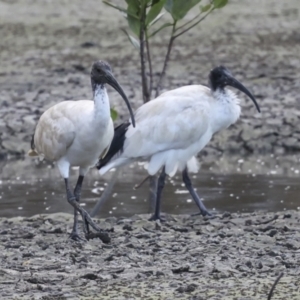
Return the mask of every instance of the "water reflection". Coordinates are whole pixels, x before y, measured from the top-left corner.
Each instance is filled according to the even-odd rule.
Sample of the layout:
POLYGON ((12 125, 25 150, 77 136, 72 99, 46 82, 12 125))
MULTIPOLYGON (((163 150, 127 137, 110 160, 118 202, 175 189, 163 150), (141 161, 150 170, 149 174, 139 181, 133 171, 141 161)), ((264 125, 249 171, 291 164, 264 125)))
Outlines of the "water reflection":
MULTIPOLYGON (((299 156, 279 157, 270 156, 268 157, 251 157, 247 159, 241 159, 237 157, 223 157, 218 160, 205 160, 199 173, 192 176, 193 182, 208 209, 220 211, 252 211, 256 210, 275 211, 286 209, 296 209, 300 207, 299 196, 300 189, 299 180, 299 156)), ((42 213, 67 212, 71 213, 72 209, 65 199, 64 184, 58 173, 57 168, 44 162, 40 163, 33 160, 28 159, 21 161, 9 162, 1 165, 0 196, 0 217, 27 216, 42 213)), ((138 183, 147 175, 142 166, 136 164, 123 169, 110 200, 104 204, 100 217, 115 216, 128 216, 141 213, 150 213, 150 208, 147 200, 148 190, 147 182, 137 190, 133 190, 134 185, 138 183)), ((162 211, 175 214, 198 212, 196 206, 185 189, 180 176, 176 176, 167 182, 163 195, 162 206, 162 211)), ((88 211, 92 208, 104 189, 112 173, 101 178, 96 170, 92 170, 85 179, 82 194, 82 204, 88 211)), ((75 184, 78 171, 74 168, 71 173, 71 182, 75 184)))

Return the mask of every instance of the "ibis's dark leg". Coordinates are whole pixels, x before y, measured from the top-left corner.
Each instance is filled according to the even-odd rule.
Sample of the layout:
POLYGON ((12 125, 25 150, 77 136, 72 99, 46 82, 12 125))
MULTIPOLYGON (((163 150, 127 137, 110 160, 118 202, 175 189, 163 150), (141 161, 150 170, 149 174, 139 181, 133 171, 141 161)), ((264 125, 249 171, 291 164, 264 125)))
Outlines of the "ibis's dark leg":
POLYGON ((165 171, 165 167, 164 167, 158 179, 157 188, 157 193, 155 209, 154 215, 148 220, 156 220, 160 219, 160 215, 161 197, 162 191, 164 187, 165 183, 166 174, 165 171))
POLYGON ((157 194, 158 183, 158 179, 156 175, 152 176, 149 176, 149 200, 150 210, 151 212, 154 211, 156 202, 157 194))
POLYGON ((182 173, 182 177, 183 181, 184 182, 186 187, 190 193, 193 199, 197 205, 200 210, 200 212, 203 216, 207 215, 211 215, 202 202, 193 187, 187 171, 187 169, 186 167, 182 173))
POLYGON ((88 237, 90 232, 89 227, 89 225, 94 229, 97 231, 101 231, 101 230, 93 221, 88 213, 81 207, 77 201, 75 196, 71 191, 69 187, 68 178, 65 178, 65 185, 66 189, 67 197, 68 202, 81 214, 83 220, 84 232, 86 236, 87 237, 88 237))
MULTIPOLYGON (((81 239, 78 233, 78 212, 76 208, 74 208, 74 222, 72 231, 70 235, 70 238, 76 240, 81 240, 81 239)), ((80 175, 78 178, 78 180, 76 186, 74 190, 74 194, 75 198, 78 203, 80 202, 81 192, 82 183, 84 178, 84 176, 80 175)))

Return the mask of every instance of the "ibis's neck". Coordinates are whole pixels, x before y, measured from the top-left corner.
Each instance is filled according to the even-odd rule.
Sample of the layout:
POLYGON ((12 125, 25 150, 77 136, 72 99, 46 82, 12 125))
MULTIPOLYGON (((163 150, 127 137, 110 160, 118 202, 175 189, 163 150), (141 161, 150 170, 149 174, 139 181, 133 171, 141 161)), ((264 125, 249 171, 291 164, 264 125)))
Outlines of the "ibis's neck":
POLYGON ((241 109, 239 104, 239 100, 234 92, 228 89, 217 89, 214 91, 212 91, 213 98, 215 99, 214 104, 214 110, 213 117, 214 115, 213 127, 213 131, 216 132, 224 128, 226 128, 237 121, 241 113, 241 109))
POLYGON ((212 91, 213 96, 219 104, 226 105, 239 105, 239 100, 235 93, 228 89, 223 88, 219 88, 217 89, 212 91))
POLYGON ((97 84, 93 85, 93 86, 95 115, 97 118, 106 119, 110 117, 110 107, 109 98, 104 84, 97 84))

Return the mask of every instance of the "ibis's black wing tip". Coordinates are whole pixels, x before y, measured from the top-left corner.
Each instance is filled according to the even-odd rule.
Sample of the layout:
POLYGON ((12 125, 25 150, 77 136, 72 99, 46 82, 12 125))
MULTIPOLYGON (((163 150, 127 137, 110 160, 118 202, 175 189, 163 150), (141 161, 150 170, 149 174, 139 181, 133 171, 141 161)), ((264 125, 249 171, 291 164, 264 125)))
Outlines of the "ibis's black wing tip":
POLYGON ((132 124, 129 122, 125 123, 123 123, 115 128, 114 131, 114 136, 109 149, 105 156, 99 160, 96 166, 98 170, 100 169, 108 163, 117 153, 122 152, 123 152, 124 143, 126 138, 126 133, 128 129, 128 127, 132 124))

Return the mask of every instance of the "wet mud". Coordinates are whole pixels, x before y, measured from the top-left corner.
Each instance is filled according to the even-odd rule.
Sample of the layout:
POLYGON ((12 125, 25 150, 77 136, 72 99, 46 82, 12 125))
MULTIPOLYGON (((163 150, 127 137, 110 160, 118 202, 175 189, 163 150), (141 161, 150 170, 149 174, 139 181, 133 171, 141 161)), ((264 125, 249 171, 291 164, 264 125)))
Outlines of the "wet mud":
POLYGON ((72 215, 62 214, 38 215, 28 218, 0 219, 1 280, 0 285, 1 299, 227 299, 266 299, 272 285, 279 274, 284 273, 274 292, 272 299, 300 299, 300 236, 299 232, 300 212, 288 211, 281 213, 262 213, 240 214, 232 213, 216 214, 211 220, 199 216, 179 215, 166 215, 166 222, 148 222, 149 215, 137 215, 130 218, 110 218, 98 220, 100 226, 109 232, 112 243, 104 244, 98 238, 86 242, 75 242, 68 239, 72 224, 72 215))

